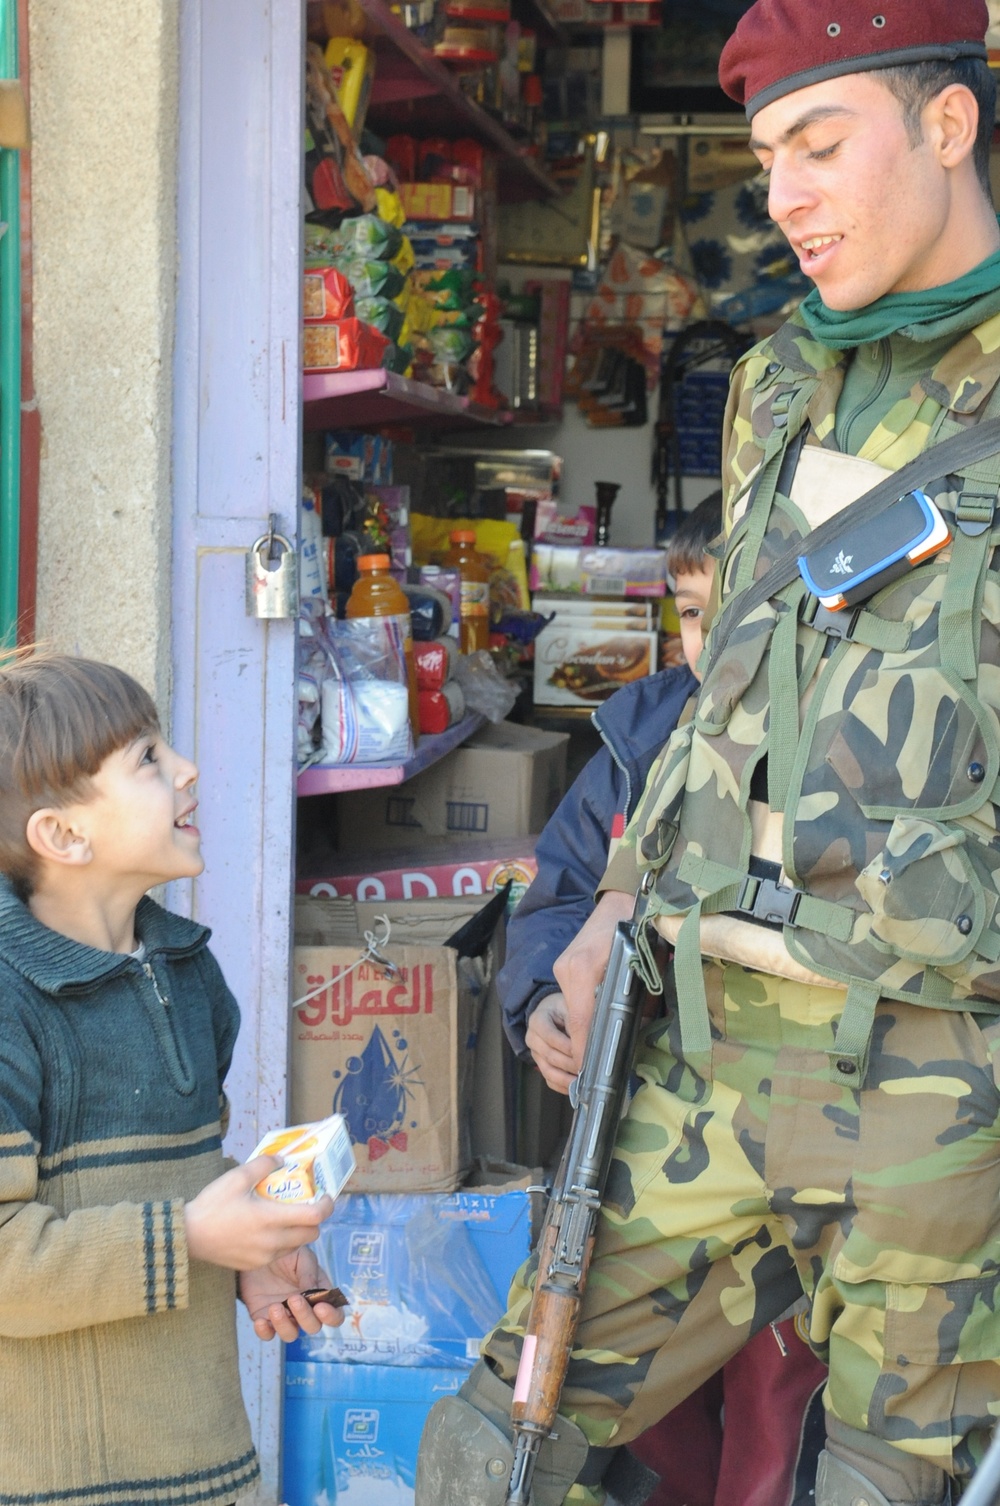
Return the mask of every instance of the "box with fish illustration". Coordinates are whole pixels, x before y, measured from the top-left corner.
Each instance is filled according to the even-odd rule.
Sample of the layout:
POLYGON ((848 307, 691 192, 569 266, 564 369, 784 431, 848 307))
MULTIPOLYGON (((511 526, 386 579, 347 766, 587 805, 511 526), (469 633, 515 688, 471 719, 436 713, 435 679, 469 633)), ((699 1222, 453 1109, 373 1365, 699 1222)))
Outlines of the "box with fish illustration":
POLYGON ((413 1506, 418 1444, 428 1412, 440 1397, 455 1394, 468 1374, 467 1369, 417 1369, 372 1365, 345 1366, 295 1362, 286 1364, 283 1439, 283 1473, 281 1501, 294 1506, 413 1506))
POLYGON ((530 1251, 532 1222, 531 1175, 523 1168, 507 1167, 508 1179, 499 1185, 465 1186, 452 1194, 342 1194, 320 1233, 316 1248, 321 1264, 348 1298, 346 1321, 338 1328, 324 1328, 315 1336, 301 1335, 288 1350, 288 1361, 376 1364, 427 1367, 474 1365, 482 1338, 504 1314, 510 1281, 530 1251))
MULTIPOLYGON (((459 1187, 473 1154, 472 1111, 478 1034, 498 1008, 491 984, 502 939, 505 895, 501 892, 483 904, 474 898, 367 902, 299 896, 296 900, 291 1061, 291 1116, 297 1123, 342 1114, 354 1144, 357 1165, 352 1192, 449 1191, 459 1187)), ((483 1084, 483 1095, 505 1121, 510 1113, 506 1098, 483 1084)), ((502 1125, 483 1151, 504 1155, 492 1145, 506 1139, 502 1125)))

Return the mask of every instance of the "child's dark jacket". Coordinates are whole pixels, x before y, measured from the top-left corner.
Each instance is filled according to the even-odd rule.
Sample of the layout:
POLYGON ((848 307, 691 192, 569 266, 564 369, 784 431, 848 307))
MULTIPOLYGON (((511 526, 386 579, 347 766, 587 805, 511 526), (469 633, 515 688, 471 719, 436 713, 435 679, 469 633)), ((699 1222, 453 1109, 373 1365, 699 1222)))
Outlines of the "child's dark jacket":
POLYGON ((609 842, 616 817, 623 816, 622 830, 633 813, 650 768, 676 726, 685 705, 698 686, 688 667, 664 670, 619 690, 594 714, 593 721, 605 744, 581 772, 535 845, 538 874, 518 906, 509 926, 505 965, 497 979, 506 1033, 515 1051, 524 1061, 531 1058, 524 1041, 528 1018, 543 998, 557 990, 552 971, 554 962, 584 924, 594 907, 594 894, 607 864, 609 842))
POLYGON ((133 1506, 152 1501, 168 1506, 233 1500, 254 1483, 258 1469, 239 1389, 235 1336, 235 1276, 227 1270, 188 1260, 182 1206, 225 1169, 221 1147, 225 1101, 222 1089, 238 1027, 238 1009, 207 946, 208 931, 143 899, 135 924, 146 962, 79 944, 41 925, 0 878, 0 1506, 133 1506))

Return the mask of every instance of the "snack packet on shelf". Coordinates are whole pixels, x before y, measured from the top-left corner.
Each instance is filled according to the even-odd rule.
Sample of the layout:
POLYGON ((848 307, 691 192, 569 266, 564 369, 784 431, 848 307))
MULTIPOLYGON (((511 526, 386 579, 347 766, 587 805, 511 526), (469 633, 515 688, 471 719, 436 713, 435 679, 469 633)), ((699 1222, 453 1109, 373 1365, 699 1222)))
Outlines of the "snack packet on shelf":
POLYGON ((263 1155, 279 1156, 285 1164, 255 1185, 258 1195, 280 1202, 314 1203, 326 1195, 336 1198, 355 1170, 355 1156, 346 1123, 341 1115, 332 1115, 324 1120, 271 1132, 262 1138, 250 1159, 263 1155))
POLYGON ((353 315, 355 311, 353 305, 354 295, 350 281, 342 272, 331 265, 306 268, 303 283, 303 318, 306 323, 319 322, 328 322, 353 315))
POLYGON ((326 323, 305 324, 303 340, 303 365, 305 371, 322 372, 376 369, 382 366, 385 355, 392 342, 372 326, 357 318, 351 317, 326 323))
POLYGON ((305 253, 307 262, 330 260, 344 257, 368 260, 392 260, 402 248, 403 237, 396 227, 371 212, 343 219, 337 228, 307 221, 305 228, 305 253))

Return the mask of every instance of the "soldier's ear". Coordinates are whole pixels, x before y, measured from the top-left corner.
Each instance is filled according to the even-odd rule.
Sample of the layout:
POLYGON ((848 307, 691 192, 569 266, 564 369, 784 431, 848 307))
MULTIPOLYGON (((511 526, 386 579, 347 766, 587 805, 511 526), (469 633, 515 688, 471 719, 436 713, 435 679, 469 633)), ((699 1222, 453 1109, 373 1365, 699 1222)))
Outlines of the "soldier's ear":
POLYGON ((942 167, 953 170, 972 157, 975 148, 979 126, 979 105, 970 89, 959 83, 947 86, 925 106, 922 119, 924 139, 934 151, 942 167))

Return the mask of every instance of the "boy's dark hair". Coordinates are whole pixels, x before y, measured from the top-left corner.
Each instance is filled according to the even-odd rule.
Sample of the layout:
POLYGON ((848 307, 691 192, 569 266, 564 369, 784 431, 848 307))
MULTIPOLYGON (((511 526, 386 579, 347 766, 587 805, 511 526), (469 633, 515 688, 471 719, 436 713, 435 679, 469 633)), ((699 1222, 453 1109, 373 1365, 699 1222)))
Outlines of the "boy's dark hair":
POLYGON ((905 124, 912 146, 916 147, 923 140, 921 116, 926 105, 948 86, 958 83, 971 91, 979 107, 979 126, 973 159, 979 181, 989 202, 993 202, 990 174, 990 153, 996 117, 997 80, 989 65, 980 58, 968 57, 952 61, 934 60, 878 70, 878 75, 901 104, 905 124))
POLYGON ((39 808, 64 806, 87 798, 91 780, 107 757, 145 734, 159 731, 159 717, 151 697, 137 681, 117 667, 92 660, 27 649, 0 657, 0 868, 24 901, 30 896, 35 882, 37 858, 26 840, 28 818, 39 808))
POLYGON ((700 572, 705 566, 708 548, 722 530, 723 495, 721 490, 717 490, 704 499, 691 513, 685 515, 670 541, 667 551, 667 570, 674 579, 679 574, 700 572))

